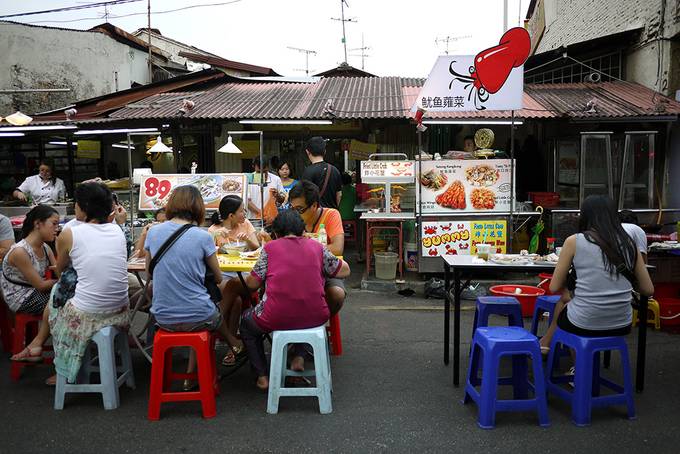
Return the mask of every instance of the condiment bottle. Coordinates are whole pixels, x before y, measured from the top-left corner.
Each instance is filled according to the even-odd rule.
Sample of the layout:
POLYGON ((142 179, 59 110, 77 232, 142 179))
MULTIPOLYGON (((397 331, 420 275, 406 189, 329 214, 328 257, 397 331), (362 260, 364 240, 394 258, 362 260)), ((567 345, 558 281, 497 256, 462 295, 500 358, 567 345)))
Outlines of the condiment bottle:
POLYGON ((327 245, 327 234, 325 228, 325 224, 321 224, 319 228, 317 236, 317 240, 322 244, 327 245))

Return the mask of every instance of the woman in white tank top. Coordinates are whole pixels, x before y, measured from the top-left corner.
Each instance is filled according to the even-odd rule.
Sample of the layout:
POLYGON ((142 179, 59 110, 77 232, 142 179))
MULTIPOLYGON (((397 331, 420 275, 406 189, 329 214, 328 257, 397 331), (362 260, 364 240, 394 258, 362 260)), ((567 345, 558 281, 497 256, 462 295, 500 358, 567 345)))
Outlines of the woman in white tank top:
MULTIPOLYGON (((120 227, 111 223, 114 214, 112 193, 107 187, 98 183, 86 183, 78 187, 75 192, 77 217, 86 221, 63 232, 57 239, 57 272, 58 276, 70 264, 75 268, 78 278, 74 296, 60 308, 49 307, 49 325, 55 353, 54 363, 57 373, 66 377, 69 383, 76 379, 86 347, 94 334, 104 327, 112 325, 126 330, 129 324, 126 239, 120 227)), ((29 347, 40 347, 36 343, 35 338, 29 347)), ((49 384, 57 377, 50 377, 49 384)))

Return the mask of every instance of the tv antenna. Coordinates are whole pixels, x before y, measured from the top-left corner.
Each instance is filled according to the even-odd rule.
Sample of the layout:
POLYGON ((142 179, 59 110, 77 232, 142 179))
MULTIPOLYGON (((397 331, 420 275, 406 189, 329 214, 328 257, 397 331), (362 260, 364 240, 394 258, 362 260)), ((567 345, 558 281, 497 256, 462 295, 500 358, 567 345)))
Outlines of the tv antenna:
POLYGON ((449 53, 449 43, 469 38, 471 38, 471 35, 466 35, 464 36, 447 36, 443 38, 439 38, 435 39, 435 43, 438 44, 442 43, 446 43, 446 47, 445 54, 448 55, 449 53))
POLYGON ((305 53, 305 69, 295 69, 295 71, 305 71, 305 72, 308 77, 309 73, 309 58, 310 54, 312 55, 316 55, 317 53, 316 51, 307 49, 299 48, 295 47, 287 46, 287 48, 301 53, 305 53))
POLYGON ((356 23, 359 21, 355 18, 349 18, 345 19, 344 10, 345 5, 349 6, 345 0, 340 0, 341 6, 341 18, 331 18, 331 20, 340 21, 342 22, 342 31, 343 35, 342 40, 344 51, 344 61, 346 64, 348 59, 347 56, 346 36, 345 23, 348 22, 352 23, 356 23))
POLYGON ((350 56, 360 56, 362 60, 361 67, 362 70, 366 69, 365 68, 365 58, 370 57, 370 55, 366 53, 367 50, 371 50, 371 47, 367 46, 364 45, 364 35, 362 32, 361 47, 359 48, 350 49, 350 51, 360 51, 360 53, 358 54, 350 54, 350 56))

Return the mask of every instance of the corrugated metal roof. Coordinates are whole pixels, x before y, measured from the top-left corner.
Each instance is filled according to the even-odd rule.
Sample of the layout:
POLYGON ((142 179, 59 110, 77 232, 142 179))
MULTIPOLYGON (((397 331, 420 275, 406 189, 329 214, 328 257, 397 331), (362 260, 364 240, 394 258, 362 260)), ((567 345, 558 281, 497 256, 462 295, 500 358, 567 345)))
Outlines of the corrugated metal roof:
MULTIPOLYGON (((253 82, 226 80, 210 87, 199 86, 193 91, 188 87, 178 92, 163 93, 136 100, 110 114, 111 119, 166 119, 183 117, 197 119, 375 119, 406 119, 410 117, 410 109, 416 100, 424 80, 395 77, 332 77, 322 79, 315 83, 253 82), (184 115, 179 110, 184 99, 191 99, 196 107, 184 115)), ((680 114, 680 104, 638 84, 623 82, 588 84, 526 84, 524 95, 524 108, 514 112, 517 118, 533 119, 564 118, 586 119, 661 116, 675 116, 680 114)), ((495 111, 485 110, 469 112, 426 113, 425 118, 476 119, 509 119, 511 111, 495 111)))

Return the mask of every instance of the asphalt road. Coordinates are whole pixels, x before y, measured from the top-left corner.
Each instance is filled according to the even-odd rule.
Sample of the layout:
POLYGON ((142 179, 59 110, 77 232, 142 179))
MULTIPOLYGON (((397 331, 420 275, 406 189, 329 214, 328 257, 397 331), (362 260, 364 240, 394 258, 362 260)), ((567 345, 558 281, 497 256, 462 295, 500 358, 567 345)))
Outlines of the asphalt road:
MULTIPOLYGON (((47 366, 27 369, 19 383, 10 382, 7 354, 0 359, 0 453, 59 452, 147 452, 181 453, 186 452, 504 452, 558 453, 593 452, 680 452, 680 336, 652 331, 649 336, 647 382, 645 393, 636 396, 638 420, 628 421, 623 408, 597 409, 590 428, 577 428, 570 422, 569 407, 553 397, 549 400, 550 428, 539 428, 535 413, 499 413, 494 431, 478 429, 476 405, 461 405, 462 390, 453 388, 451 367, 442 365, 443 314, 442 302, 353 290, 341 314, 345 355, 331 359, 334 387, 332 415, 320 415, 314 398, 283 398, 278 415, 266 415, 266 394, 257 390, 248 366, 223 380, 215 419, 202 420, 199 403, 175 403, 163 405, 160 422, 146 420, 149 366, 138 352, 133 351, 137 390, 122 388, 120 409, 105 412, 97 395, 69 395, 64 411, 53 411, 53 390, 42 383, 52 372, 47 366)), ((463 311, 463 357, 466 362, 472 312, 463 311)), ((614 358, 612 372, 618 371, 618 361, 614 358)), ((636 350, 631 344, 631 358, 636 350)))

